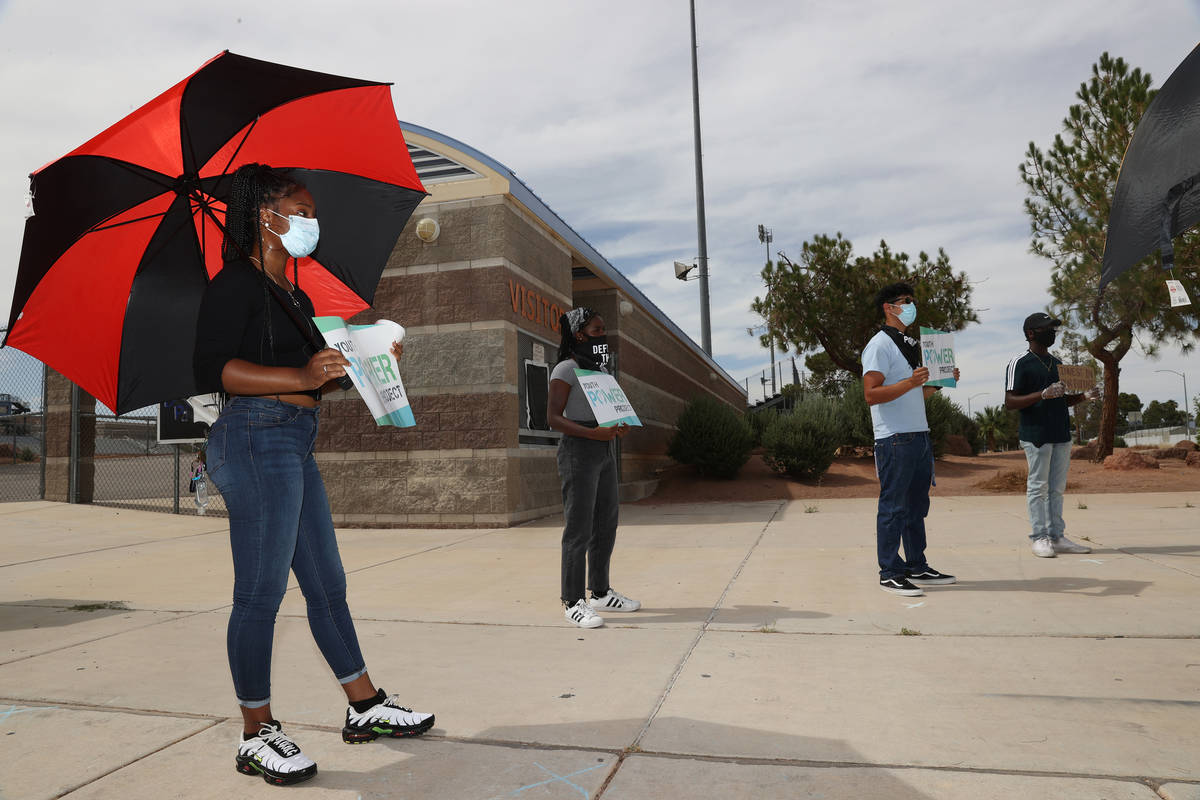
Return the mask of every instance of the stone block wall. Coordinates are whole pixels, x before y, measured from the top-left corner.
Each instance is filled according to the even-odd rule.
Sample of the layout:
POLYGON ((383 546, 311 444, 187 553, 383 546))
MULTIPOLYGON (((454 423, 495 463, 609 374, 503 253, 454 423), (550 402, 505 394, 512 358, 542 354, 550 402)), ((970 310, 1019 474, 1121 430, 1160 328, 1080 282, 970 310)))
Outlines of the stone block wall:
MULTIPOLYGON (((70 503, 71 409, 71 396, 74 383, 53 369, 48 369, 46 374, 45 445, 45 500, 70 503)), ((76 502, 89 503, 93 500, 95 471, 94 459, 95 445, 95 399, 79 389, 79 460, 77 476, 76 502)))

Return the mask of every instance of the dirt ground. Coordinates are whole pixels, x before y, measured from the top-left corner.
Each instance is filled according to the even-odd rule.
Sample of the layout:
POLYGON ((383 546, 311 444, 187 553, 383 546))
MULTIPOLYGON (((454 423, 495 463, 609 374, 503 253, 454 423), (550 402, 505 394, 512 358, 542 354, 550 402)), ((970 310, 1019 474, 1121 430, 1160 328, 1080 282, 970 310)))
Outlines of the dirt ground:
MULTIPOLYGON (((878 497, 878 485, 872 457, 840 457, 820 481, 803 482, 773 473, 759 455, 753 455, 734 480, 701 479, 692 468, 677 465, 664 472, 654 495, 639 502, 646 504, 772 500, 779 499, 818 499, 878 497)), ((931 494, 949 496, 1011 494, 1024 494, 1026 463, 1024 453, 1020 450, 969 457, 946 456, 935 463, 936 486, 931 494)), ((1072 460, 1068 480, 1068 494, 1077 495, 1156 491, 1200 491, 1200 468, 1186 466, 1180 459, 1161 459, 1160 468, 1123 472, 1105 469, 1102 465, 1084 460, 1072 460)))

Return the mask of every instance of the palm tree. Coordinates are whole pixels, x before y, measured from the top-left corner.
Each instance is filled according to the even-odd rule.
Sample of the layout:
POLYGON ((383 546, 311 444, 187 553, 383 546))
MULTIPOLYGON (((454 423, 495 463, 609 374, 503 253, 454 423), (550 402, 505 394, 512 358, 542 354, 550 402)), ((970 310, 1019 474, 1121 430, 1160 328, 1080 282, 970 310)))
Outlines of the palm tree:
POLYGON ((986 438, 989 452, 995 452, 995 444, 997 435, 1004 435, 1007 421, 1005 410, 1002 406, 988 406, 975 414, 975 420, 979 430, 986 438))

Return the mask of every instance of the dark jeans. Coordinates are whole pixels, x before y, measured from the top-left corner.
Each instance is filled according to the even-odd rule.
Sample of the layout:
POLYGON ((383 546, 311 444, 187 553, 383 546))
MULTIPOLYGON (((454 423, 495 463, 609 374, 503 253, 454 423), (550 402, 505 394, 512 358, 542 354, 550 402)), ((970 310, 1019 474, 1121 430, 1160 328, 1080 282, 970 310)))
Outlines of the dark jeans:
POLYGON ((563 435, 558 448, 557 463, 562 485, 565 524, 562 539, 561 574, 561 599, 570 606, 585 597, 585 570, 588 586, 594 595, 601 596, 609 591, 609 567, 618 524, 619 494, 614 443, 563 435))
POLYGON ((313 455, 320 411, 266 398, 234 397, 211 428, 206 456, 208 471, 223 496, 230 515, 230 536, 234 568, 233 607, 227 631, 228 656, 236 694, 241 705, 258 708, 269 703, 272 644, 276 615, 287 585, 289 570, 294 572, 307 604, 308 619, 314 639, 338 680, 345 685, 366 672, 346 600, 346 583, 323 482, 313 455))
POLYGON ((875 442, 874 453, 880 485, 877 518, 877 553, 881 579, 905 576, 909 572, 920 572, 928 566, 925 559, 926 535, 924 520, 929 510, 929 492, 933 477, 933 456, 928 432, 899 433, 875 442), (906 558, 901 559, 898 552, 902 542, 906 558))

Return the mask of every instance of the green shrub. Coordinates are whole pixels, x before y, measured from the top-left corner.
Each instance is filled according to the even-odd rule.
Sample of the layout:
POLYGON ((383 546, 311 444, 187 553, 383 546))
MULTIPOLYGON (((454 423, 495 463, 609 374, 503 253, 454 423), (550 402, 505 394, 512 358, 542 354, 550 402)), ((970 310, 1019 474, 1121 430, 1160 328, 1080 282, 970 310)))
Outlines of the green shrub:
POLYGON ((946 437, 950 435, 959 435, 964 437, 970 445, 973 454, 978 454, 981 447, 981 439, 977 424, 968 418, 964 412, 940 391, 925 399, 926 413, 935 458, 943 457, 945 451, 946 437))
POLYGON ((701 475, 732 479, 749 458, 753 445, 753 437, 750 426, 744 417, 727 404, 709 395, 699 395, 691 400, 677 420, 675 433, 670 443, 668 453, 677 462, 694 466, 701 475))
POLYGON ((30 448, 24 447, 19 450, 17 456, 21 461, 28 462, 35 460, 37 457, 37 453, 30 448))
POLYGON ((756 411, 747 410, 746 414, 746 419, 751 431, 753 447, 761 447, 763 433, 777 414, 774 409, 763 409, 756 411))
POLYGON ((873 445, 874 437, 870 410, 864 395, 862 381, 858 380, 848 384, 839 401, 839 409, 843 420, 844 434, 841 444, 861 447, 873 445))
POLYGON ((805 397, 790 413, 779 415, 771 422, 763 436, 764 460, 772 469, 799 479, 815 479, 821 477, 833 462, 837 448, 841 445, 846 434, 844 417, 838 403, 816 394, 805 397))
POLYGON ((1113 446, 1115 447, 1126 448, 1127 444, 1123 437, 1115 436, 1113 446))

